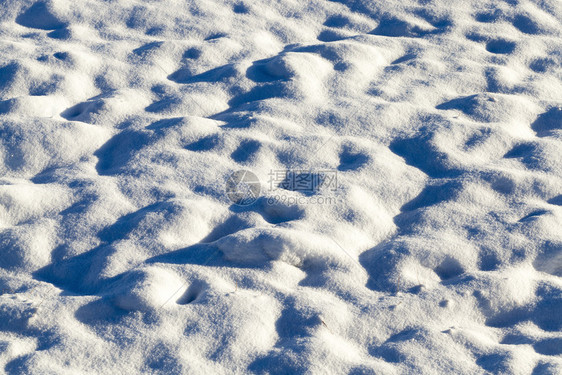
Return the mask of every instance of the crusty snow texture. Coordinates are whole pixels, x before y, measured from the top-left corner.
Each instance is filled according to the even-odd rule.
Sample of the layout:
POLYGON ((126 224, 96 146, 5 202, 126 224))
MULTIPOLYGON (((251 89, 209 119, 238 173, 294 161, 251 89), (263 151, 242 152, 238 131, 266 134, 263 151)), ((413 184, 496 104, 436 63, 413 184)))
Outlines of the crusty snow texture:
POLYGON ((562 3, 558 0, 243 0, 0 0, 0 371, 9 374, 230 374, 234 373, 313 374, 561 374, 562 362, 562 3), (267 183, 270 170, 336 171, 338 185, 328 202, 315 199, 328 192, 283 191, 285 200, 275 199, 267 183), (230 172, 250 170, 263 182, 261 198, 249 206, 233 205, 223 190, 230 172))

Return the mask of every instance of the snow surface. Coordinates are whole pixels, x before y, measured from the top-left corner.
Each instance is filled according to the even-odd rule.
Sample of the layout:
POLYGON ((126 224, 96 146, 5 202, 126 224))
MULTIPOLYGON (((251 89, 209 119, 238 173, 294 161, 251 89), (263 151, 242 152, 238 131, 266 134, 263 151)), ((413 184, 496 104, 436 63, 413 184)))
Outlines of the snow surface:
POLYGON ((222 1, 216 0, 0 0, 0 366, 6 374, 260 373, 315 374, 562 374, 562 3, 558 0, 337 0, 222 1), (336 171, 338 189, 305 194, 294 189, 272 191, 268 185, 270 171, 336 171), (224 191, 229 174, 240 169, 253 172, 262 183, 261 195, 253 204, 234 205, 224 191))

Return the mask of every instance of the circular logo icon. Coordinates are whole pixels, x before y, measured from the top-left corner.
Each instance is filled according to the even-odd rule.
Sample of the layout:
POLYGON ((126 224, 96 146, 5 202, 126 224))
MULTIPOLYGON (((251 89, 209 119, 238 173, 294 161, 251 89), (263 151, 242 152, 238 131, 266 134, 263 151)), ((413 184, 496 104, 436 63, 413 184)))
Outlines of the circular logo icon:
POLYGON ((240 170, 232 173, 227 179, 225 189, 228 199, 238 205, 249 205, 255 202, 259 197, 261 190, 261 185, 257 176, 253 173, 247 170, 240 170))

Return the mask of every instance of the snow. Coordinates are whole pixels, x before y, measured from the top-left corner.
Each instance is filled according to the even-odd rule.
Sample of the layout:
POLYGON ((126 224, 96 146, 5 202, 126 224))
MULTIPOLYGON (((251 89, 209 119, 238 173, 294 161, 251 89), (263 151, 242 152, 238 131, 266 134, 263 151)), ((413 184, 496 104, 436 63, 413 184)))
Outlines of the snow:
POLYGON ((238 373, 463 374, 558 374, 562 372, 562 9, 559 0, 281 1, 179 0, 3 0, 0 9, 0 367, 5 374, 238 373), (296 187, 311 175, 319 185, 306 191, 296 187))

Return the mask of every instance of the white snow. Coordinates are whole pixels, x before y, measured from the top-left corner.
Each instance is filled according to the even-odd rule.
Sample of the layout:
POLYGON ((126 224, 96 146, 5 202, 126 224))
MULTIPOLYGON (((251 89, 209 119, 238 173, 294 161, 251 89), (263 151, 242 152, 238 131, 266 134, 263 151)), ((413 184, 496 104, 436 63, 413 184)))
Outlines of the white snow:
POLYGON ((278 0, 2 0, 0 8, 0 372, 10 374, 229 374, 233 373, 312 374, 561 374, 562 366, 562 3, 557 0, 388 0, 278 0), (323 181, 317 189, 302 191, 287 184, 311 173, 323 181), (259 195, 245 205, 233 203, 232 187, 253 195, 259 185, 259 195), (234 171, 248 171, 258 178, 260 185, 233 180, 234 171))

